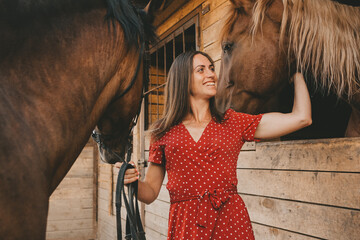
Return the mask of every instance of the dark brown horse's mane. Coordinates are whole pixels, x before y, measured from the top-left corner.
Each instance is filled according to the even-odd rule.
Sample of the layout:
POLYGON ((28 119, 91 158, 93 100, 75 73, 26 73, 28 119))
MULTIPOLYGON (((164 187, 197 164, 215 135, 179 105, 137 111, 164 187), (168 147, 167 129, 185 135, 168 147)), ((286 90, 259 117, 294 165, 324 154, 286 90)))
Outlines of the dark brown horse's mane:
POLYGON ((144 40, 154 41, 156 38, 155 29, 150 23, 144 10, 135 8, 130 2, 132 2, 128 0, 106 0, 108 8, 107 10, 107 14, 104 19, 111 20, 113 25, 115 24, 115 20, 120 23, 124 32, 125 38, 128 44, 132 45, 133 44, 138 45, 139 41, 146 41, 144 40))

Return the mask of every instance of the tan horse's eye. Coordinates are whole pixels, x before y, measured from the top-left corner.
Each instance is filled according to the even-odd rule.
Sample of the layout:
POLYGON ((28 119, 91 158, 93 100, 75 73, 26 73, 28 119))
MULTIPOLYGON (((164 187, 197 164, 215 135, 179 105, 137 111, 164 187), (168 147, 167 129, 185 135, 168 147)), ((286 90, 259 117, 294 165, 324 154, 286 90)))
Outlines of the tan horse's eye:
POLYGON ((224 42, 222 45, 223 52, 224 54, 228 53, 232 50, 233 44, 233 43, 228 42, 224 42))

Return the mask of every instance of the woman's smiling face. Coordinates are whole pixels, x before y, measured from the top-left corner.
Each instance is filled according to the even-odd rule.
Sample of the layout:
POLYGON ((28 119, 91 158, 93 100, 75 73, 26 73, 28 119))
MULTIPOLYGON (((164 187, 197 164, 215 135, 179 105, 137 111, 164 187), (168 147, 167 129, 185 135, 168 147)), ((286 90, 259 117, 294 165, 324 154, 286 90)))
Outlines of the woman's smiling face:
POLYGON ((210 98, 215 96, 217 87, 217 78, 214 65, 211 63, 207 57, 201 54, 196 54, 193 59, 193 77, 192 75, 190 94, 194 97, 206 98, 210 99, 210 98))

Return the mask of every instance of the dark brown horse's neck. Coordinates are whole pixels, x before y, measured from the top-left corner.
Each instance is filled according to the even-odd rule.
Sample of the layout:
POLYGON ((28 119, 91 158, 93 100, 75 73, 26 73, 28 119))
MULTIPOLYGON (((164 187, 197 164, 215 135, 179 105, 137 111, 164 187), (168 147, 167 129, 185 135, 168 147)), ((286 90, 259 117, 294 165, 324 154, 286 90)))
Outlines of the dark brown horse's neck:
POLYGON ((90 134, 111 98, 129 82, 135 66, 129 62, 121 62, 126 56, 133 55, 131 59, 137 58, 136 51, 132 50, 127 51, 119 27, 115 38, 114 32, 109 33, 107 24, 102 20, 105 14, 105 9, 89 11, 77 16, 65 16, 55 20, 64 23, 63 28, 59 29, 55 23, 51 22, 47 23, 53 27, 51 31, 45 33, 40 37, 34 32, 33 37, 25 39, 13 55, 8 55, 6 59, 1 59, 1 78, 2 84, 0 105, 1 109, 2 130, 6 144, 2 149, 10 149, 7 156, 10 160, 9 166, 15 166, 11 161, 16 161, 19 168, 23 167, 26 172, 36 168, 43 173, 42 180, 52 184, 48 187, 50 193, 54 190, 71 166, 79 153, 88 140, 90 134))

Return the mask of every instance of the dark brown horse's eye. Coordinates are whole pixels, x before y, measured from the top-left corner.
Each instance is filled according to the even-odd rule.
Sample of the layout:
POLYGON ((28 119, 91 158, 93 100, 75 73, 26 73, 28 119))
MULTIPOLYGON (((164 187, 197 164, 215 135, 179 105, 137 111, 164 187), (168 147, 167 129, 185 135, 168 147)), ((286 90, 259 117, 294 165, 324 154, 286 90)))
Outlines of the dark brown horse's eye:
POLYGON ((234 43, 226 42, 222 44, 223 53, 225 54, 226 53, 230 52, 232 48, 233 44, 234 43))

